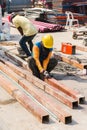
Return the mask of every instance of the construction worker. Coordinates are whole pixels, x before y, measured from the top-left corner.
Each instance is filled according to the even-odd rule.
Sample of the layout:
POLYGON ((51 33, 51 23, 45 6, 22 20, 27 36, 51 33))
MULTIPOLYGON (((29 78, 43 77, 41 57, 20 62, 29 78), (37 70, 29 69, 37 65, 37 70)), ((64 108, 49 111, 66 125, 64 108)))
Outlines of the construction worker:
MULTIPOLYGON (((30 56, 31 56, 32 49, 33 45, 33 42, 32 41, 34 37, 35 37, 38 32, 38 31, 34 25, 33 25, 31 21, 28 21, 30 20, 25 17, 18 14, 12 13, 10 19, 10 20, 15 26, 18 30, 22 36, 22 37, 19 42, 20 45, 22 49, 25 53, 25 55, 23 54, 18 55, 22 58, 26 58, 30 56), (29 47, 28 49, 27 42, 29 46, 29 47)), ((20 47, 18 51, 21 52, 20 49, 20 47)))
POLYGON ((48 35, 43 36, 41 41, 36 43, 37 44, 34 44, 32 53, 33 53, 32 57, 30 59, 29 57, 28 63, 29 67, 31 70, 33 74, 34 75, 39 78, 43 80, 45 79, 43 78, 49 78, 51 77, 50 72, 51 71, 52 71, 57 64, 57 60, 53 57, 52 58, 53 44, 53 39, 52 35, 46 34, 48 35))

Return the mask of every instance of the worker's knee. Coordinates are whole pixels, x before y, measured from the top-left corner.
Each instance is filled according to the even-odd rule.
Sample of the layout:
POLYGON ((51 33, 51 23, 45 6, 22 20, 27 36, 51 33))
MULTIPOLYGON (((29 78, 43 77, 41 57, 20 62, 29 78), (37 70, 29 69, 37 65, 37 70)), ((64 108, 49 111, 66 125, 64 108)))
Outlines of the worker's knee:
POLYGON ((55 58, 53 56, 50 60, 50 63, 54 66, 56 66, 58 62, 59 61, 55 58))
POLYGON ((31 70, 33 70, 35 67, 35 61, 33 57, 29 57, 28 61, 28 65, 31 70))
POLYGON ((53 58, 51 58, 48 65, 47 70, 49 72, 51 72, 57 64, 58 63, 57 59, 53 58))

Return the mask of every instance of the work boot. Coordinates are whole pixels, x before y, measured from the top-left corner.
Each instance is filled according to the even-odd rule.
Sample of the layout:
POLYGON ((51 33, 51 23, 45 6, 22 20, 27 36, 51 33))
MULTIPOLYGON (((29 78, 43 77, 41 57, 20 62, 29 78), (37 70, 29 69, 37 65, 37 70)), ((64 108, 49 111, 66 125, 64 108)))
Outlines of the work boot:
POLYGON ((24 59, 28 57, 25 53, 24 55, 22 54, 17 54, 15 55, 23 59, 24 59))
POLYGON ((29 57, 25 58, 26 61, 29 65, 29 60, 33 57, 31 56, 27 56, 29 57))
POLYGON ((23 48, 19 47, 17 49, 20 55, 23 54, 21 55, 25 55, 25 52, 21 49, 23 48))

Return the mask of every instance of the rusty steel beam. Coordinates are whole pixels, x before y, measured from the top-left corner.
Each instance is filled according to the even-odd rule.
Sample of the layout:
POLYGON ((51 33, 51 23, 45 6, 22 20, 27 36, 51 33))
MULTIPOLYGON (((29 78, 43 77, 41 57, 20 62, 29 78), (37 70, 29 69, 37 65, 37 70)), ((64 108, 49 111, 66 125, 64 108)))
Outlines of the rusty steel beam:
POLYGON ((56 87, 55 89, 52 85, 46 85, 45 90, 45 92, 51 95, 57 99, 61 102, 68 106, 69 107, 73 109, 78 107, 78 101, 65 93, 60 90, 59 91, 56 87))
POLYGON ((81 63, 78 62, 78 61, 71 59, 70 59, 62 54, 63 53, 59 54, 61 53, 54 53, 54 57, 59 60, 63 61, 75 67, 82 69, 87 69, 87 64, 81 63))
POLYGON ((54 99, 52 98, 54 97, 52 97, 40 89, 36 87, 32 84, 27 81, 26 79, 22 79, 21 81, 20 79, 18 83, 28 92, 39 102, 49 110, 55 115, 56 115, 57 119, 64 123, 65 124, 71 123, 72 119, 72 116, 67 112, 63 109, 62 109, 60 105, 59 107, 59 103, 54 99))
MULTIPOLYGON (((79 103, 84 103, 85 102, 85 97, 80 94, 79 92, 77 98, 76 97, 75 94, 72 96, 72 94, 69 94, 69 96, 71 96, 79 101, 79 103)), ((54 56, 60 60, 62 59, 61 55, 54 54, 54 56)), ((63 90, 64 93, 67 92, 66 94, 68 94, 69 93, 69 91, 71 92, 72 90, 70 89, 68 90, 68 92, 62 89, 59 90, 63 90)), ((56 81, 58 85, 58 81, 56 80, 54 78, 55 82, 54 83, 52 82, 51 86, 52 85, 55 84, 56 81)), ((11 55, 12 59, 15 59, 13 58, 14 56, 13 57, 11 53, 9 53, 9 57, 11 55)), ((56 86, 60 86, 59 88, 61 88, 61 84, 56 86)), ((68 89, 67 87, 64 88, 68 89)), ((28 68, 26 67, 26 69, 28 68)), ((80 66, 82 68, 81 66, 83 65, 80 66)), ((22 61, 23 62, 23 60, 22 61)), ((20 59, 19 59, 20 60, 20 59)), ((22 63, 23 64, 23 63, 22 63)), ((80 64, 79 65, 80 65, 80 64)), ((28 77, 28 76, 27 76, 28 77)), ((28 78, 27 78, 28 79, 28 78)), ((30 80, 30 79, 29 79, 30 80)), ((64 85, 63 85, 64 86, 64 85)))
POLYGON ((14 72, 9 68, 7 66, 0 62, 0 69, 5 73, 8 75, 17 82, 18 82, 18 81, 21 77, 14 72))
MULTIPOLYGON (((61 102, 68 106, 68 107, 73 108, 77 108, 78 106, 78 101, 77 100, 72 98, 68 95, 60 90, 59 90, 55 88, 51 85, 50 85, 47 83, 42 81, 42 86, 43 84, 44 90, 45 92, 51 95, 57 99, 61 102)), ((32 82, 35 86, 39 87, 39 85, 40 81, 39 83, 40 79, 38 79, 38 81, 33 80, 35 81, 33 82, 32 82)), ((29 75, 26 75, 26 79, 30 82, 30 80, 29 75)))
MULTIPOLYGON (((53 102, 53 100, 50 96, 40 89, 36 87, 36 88, 30 83, 25 79, 23 78, 19 78, 17 82, 32 95, 33 95, 34 98, 38 100, 41 104, 48 108, 51 112, 55 114, 59 120, 66 124, 71 123, 72 119, 72 116, 68 113, 63 110, 59 105, 56 101, 56 105, 54 100, 53 102)), ((5 72, 8 74, 7 72, 9 72, 9 69, 9 68, 4 65, 2 66, 4 67, 1 68, 0 66, 0 68, 3 70, 3 69, 2 68, 4 68, 6 68, 8 71, 5 72)), ((14 71, 13 74, 10 75, 10 76, 14 74, 14 71)), ((14 80, 16 79, 15 77, 14 80)), ((19 97, 18 98, 19 100, 19 97)))
POLYGON ((58 82, 58 81, 53 78, 49 78, 51 79, 45 79, 45 83, 46 82, 51 85, 55 87, 59 90, 63 91, 63 92, 77 100, 78 100, 79 103, 84 103, 85 101, 85 97, 78 92, 73 90, 73 89, 67 87, 63 84, 58 82))
POLYGON ((33 114, 36 118, 38 118, 41 123, 44 123, 49 122, 49 116, 47 112, 37 103, 29 96, 25 93, 18 89, 16 85, 12 83, 10 79, 7 78, 4 74, 0 73, 0 86, 2 87, 12 96, 22 105, 27 109, 25 110, 27 110, 33 114))
POLYGON ((5 61, 3 62, 7 64, 5 65, 2 64, 4 63, 0 63, 0 69, 6 73, 12 78, 15 80, 17 78, 16 82, 22 78, 18 76, 21 75, 19 76, 23 75, 23 78, 25 78, 30 82, 34 84, 36 86, 42 89, 49 94, 53 96, 60 101, 71 108, 75 108, 78 107, 78 101, 72 98, 66 94, 59 90, 51 86, 50 86, 42 81, 42 80, 39 79, 34 76, 29 72, 25 71, 18 67, 16 66, 11 63, 8 62, 10 61, 5 61), (18 75, 17 77, 16 74, 13 72, 12 71, 12 70, 16 72, 18 75), (18 68, 19 68, 19 72, 18 69, 18 68), (11 73, 9 73, 10 71, 11 73), (9 66, 6 66, 7 65, 9 66))
POLYGON ((43 81, 41 80, 39 80, 39 85, 38 82, 38 78, 32 75, 29 71, 25 70, 23 69, 25 68, 21 68, 17 66, 6 60, 0 58, 0 60, 3 62, 0 62, 0 69, 6 73, 10 76, 15 80, 16 80, 17 83, 19 78, 20 80, 21 76, 23 78, 27 78, 27 74, 29 77, 30 82, 35 83, 37 83, 34 85, 38 86, 38 84, 40 88, 44 90, 46 88, 42 85, 43 81))
POLYGON ((9 59, 4 58, 0 57, 1 65, 2 63, 6 65, 19 75, 22 77, 25 77, 25 74, 20 71, 24 71, 20 68, 22 67, 18 65, 18 66, 13 63, 10 61, 9 60, 9 59))

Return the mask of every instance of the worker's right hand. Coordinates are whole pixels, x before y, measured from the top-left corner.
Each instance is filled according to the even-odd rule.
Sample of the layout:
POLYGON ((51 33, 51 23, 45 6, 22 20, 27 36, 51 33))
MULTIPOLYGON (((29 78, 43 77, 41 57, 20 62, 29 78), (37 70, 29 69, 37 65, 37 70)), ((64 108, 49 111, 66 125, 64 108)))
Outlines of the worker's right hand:
POLYGON ((44 71, 43 73, 45 78, 50 78, 50 76, 48 72, 49 71, 44 71))
POLYGON ((44 71, 40 73, 40 77, 43 81, 45 78, 50 78, 50 76, 48 72, 46 71, 44 71))

